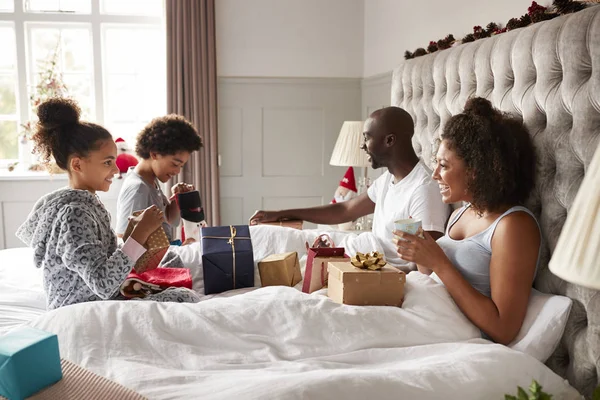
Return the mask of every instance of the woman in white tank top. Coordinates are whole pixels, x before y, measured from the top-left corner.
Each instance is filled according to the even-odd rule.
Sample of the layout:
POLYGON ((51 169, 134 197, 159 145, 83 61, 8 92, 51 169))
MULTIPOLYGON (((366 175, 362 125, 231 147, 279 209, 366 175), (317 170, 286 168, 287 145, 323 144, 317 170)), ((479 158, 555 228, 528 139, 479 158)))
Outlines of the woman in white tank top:
POLYGON ((499 343, 509 344, 518 334, 525 316, 532 284, 537 268, 541 243, 540 229, 533 214, 523 206, 534 186, 535 164, 535 152, 527 130, 520 121, 493 108, 489 100, 475 98, 468 100, 463 113, 453 116, 445 126, 436 158, 437 162, 433 177, 439 184, 444 203, 464 202, 468 204, 455 211, 450 220, 445 235, 436 242, 426 232, 423 238, 397 231, 393 232, 401 239, 396 241, 398 254, 402 259, 416 263, 421 273, 432 274, 443 283, 461 310, 486 336, 499 343))

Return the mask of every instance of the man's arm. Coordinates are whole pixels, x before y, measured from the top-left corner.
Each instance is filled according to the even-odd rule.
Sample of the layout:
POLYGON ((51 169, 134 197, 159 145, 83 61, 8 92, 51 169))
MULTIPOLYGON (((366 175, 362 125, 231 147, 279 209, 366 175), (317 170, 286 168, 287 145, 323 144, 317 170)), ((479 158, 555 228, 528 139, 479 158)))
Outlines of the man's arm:
POLYGON ((373 213, 375 209, 375 204, 366 193, 362 194, 348 201, 309 208, 297 209, 292 209, 277 211, 257 211, 250 219, 250 224, 253 225, 265 222, 274 222, 284 220, 301 220, 313 223, 329 225, 337 224, 355 220, 359 217, 373 213))

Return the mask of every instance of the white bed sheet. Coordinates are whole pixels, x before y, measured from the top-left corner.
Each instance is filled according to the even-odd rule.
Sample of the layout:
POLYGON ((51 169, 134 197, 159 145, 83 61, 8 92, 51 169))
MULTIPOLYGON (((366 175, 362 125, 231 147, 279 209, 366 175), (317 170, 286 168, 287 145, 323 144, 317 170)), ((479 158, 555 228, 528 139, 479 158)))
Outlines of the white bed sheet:
POLYGON ((34 267, 32 250, 28 248, 0 250, 0 335, 15 327, 30 321, 46 312, 46 302, 42 284, 42 273, 40 269, 34 267))
POLYGON ((135 390, 151 399, 230 398, 259 399, 329 399, 333 398, 362 399, 372 397, 383 399, 483 399, 502 398, 505 393, 516 392, 516 385, 528 386, 533 378, 558 399, 576 399, 578 395, 566 382, 541 363, 528 355, 477 338, 480 332, 464 318, 453 302, 449 302, 445 289, 427 276, 412 272, 408 277, 406 300, 403 308, 385 307, 358 307, 339 305, 318 294, 306 295, 292 288, 278 287, 263 288, 240 295, 191 304, 136 302, 91 302, 54 310, 36 319, 30 325, 58 334, 62 356, 97 373, 135 390))
MULTIPOLYGON (((466 399, 503 398, 504 393, 515 393, 517 385, 528 386, 534 378, 558 399, 580 398, 566 381, 528 355, 479 339, 480 333, 460 312, 443 286, 425 275, 414 273, 408 274, 405 303, 402 308, 382 307, 357 307, 337 305, 324 296, 325 290, 308 296, 292 288, 276 287, 233 291, 219 296, 207 296, 199 304, 184 304, 116 301, 86 303, 46 312, 40 271, 33 267, 31 249, 15 249, 0 252, 0 334, 23 323, 56 333, 59 337, 61 356, 129 387, 152 399, 220 398, 347 398, 466 399)), ((255 261, 277 252, 298 250, 303 268, 306 256, 305 241, 313 241, 318 231, 298 231, 277 227, 252 227, 255 261)), ((333 240, 349 252, 380 250, 372 235, 332 233, 333 240)), ((196 289, 201 289, 201 271, 197 244, 179 250, 187 265, 192 267, 196 289)))

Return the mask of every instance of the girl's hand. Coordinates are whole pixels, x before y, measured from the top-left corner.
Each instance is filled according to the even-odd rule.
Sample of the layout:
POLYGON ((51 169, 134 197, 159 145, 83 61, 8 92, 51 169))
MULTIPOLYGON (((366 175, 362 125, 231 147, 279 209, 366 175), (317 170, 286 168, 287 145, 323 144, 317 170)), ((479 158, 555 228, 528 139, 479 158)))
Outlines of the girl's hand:
POLYGON ((401 231, 396 230, 392 233, 396 236, 393 241, 396 246, 398 255, 405 261, 414 262, 423 267, 430 269, 435 272, 444 266, 449 264, 450 262, 443 250, 429 234, 420 229, 418 235, 414 235, 401 231))
POLYGON ((193 191, 195 190, 193 185, 181 182, 175 185, 171 188, 172 194, 173 195, 175 195, 179 193, 183 193, 193 191))
POLYGON ((143 245, 151 234, 160 227, 164 221, 164 213, 154 205, 152 205, 143 211, 139 216, 135 217, 138 221, 131 235, 137 242, 143 245))

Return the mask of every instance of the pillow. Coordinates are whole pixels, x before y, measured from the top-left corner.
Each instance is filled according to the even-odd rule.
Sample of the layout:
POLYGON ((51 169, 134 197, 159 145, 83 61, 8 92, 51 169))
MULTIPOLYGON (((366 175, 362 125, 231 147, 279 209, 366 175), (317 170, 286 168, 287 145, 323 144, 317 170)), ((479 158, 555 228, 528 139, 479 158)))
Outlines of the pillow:
POLYGON ((545 362, 552 354, 558 345, 563 334, 572 304, 572 300, 565 296, 545 294, 533 289, 530 297, 527 312, 523 324, 519 333, 515 339, 508 347, 523 352, 532 356, 541 362, 545 362))

